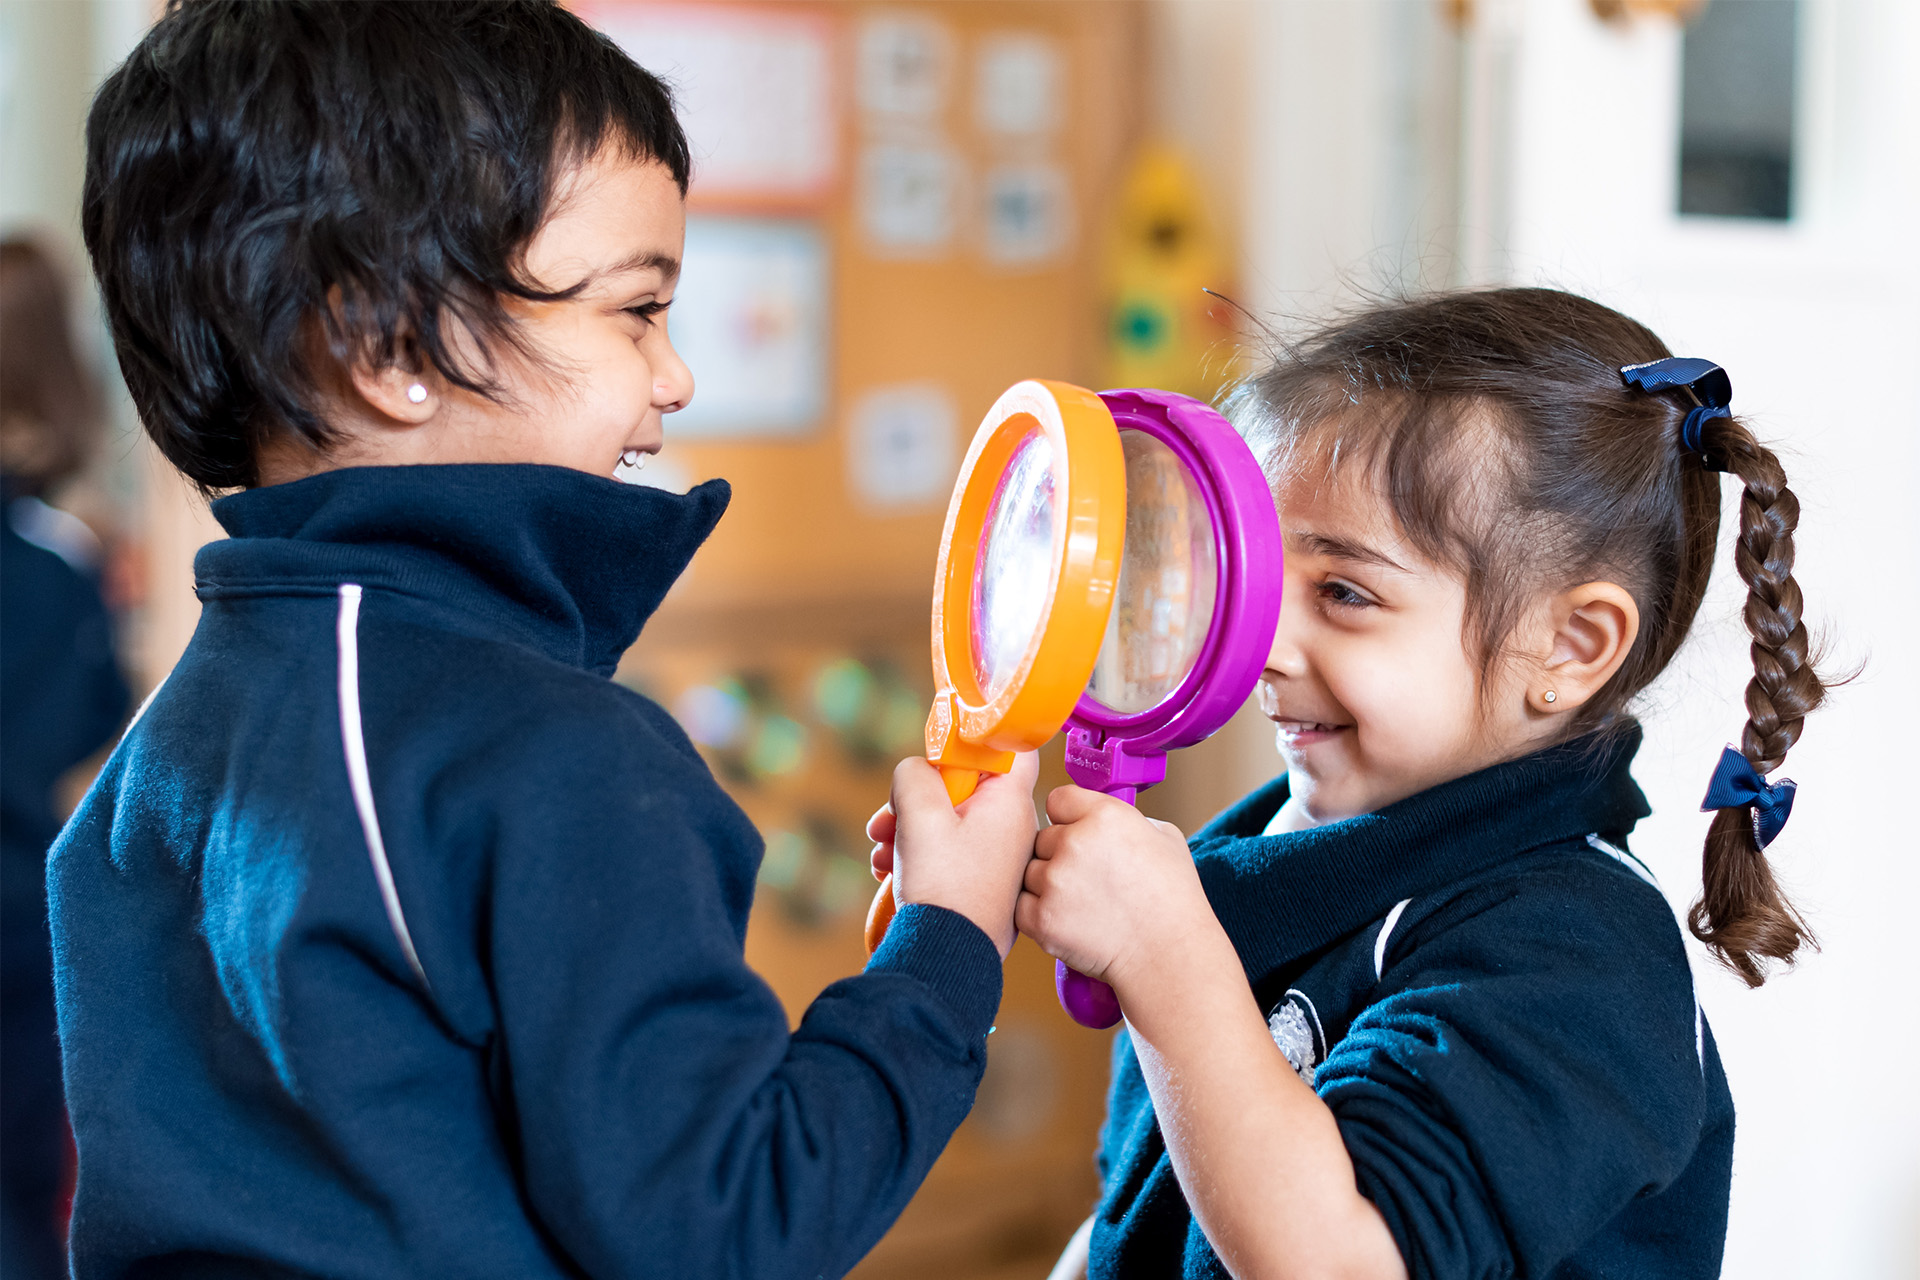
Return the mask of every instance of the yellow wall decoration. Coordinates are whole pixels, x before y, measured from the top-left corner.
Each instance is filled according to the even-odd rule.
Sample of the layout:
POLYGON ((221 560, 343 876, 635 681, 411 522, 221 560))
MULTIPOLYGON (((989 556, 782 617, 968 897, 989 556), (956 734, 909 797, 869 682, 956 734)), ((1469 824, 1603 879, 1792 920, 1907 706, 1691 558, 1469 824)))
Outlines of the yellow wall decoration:
POLYGON ((1102 278, 1107 313, 1101 385, 1109 387, 1152 386, 1210 400, 1232 370, 1231 330, 1221 315, 1229 306, 1205 290, 1228 293, 1228 256, 1213 226, 1195 173, 1178 151, 1164 144, 1148 144, 1139 151, 1125 178, 1107 232, 1102 278))

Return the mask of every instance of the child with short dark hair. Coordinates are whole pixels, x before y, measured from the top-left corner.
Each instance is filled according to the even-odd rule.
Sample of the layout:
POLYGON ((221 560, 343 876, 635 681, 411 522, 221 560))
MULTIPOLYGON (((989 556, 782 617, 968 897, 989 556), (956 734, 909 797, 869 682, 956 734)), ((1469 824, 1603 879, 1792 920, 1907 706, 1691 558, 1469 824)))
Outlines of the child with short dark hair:
MULTIPOLYGON (((89 121, 84 223, 121 363, 146 428, 169 459, 208 491, 231 538, 202 549, 194 567, 203 613, 189 649, 116 750, 52 855, 49 878, 66 1080, 81 1162, 71 1238, 76 1276, 811 1276, 843 1274, 888 1228, 971 1105, 1033 832, 1032 760, 902 831, 898 919, 865 973, 829 987, 791 1033, 782 1006, 741 955, 762 842, 667 714, 606 678, 728 503, 722 481, 676 495, 613 480, 619 461, 652 451, 693 385, 665 332, 684 236, 688 149, 663 86, 556 4, 177 1, 98 95, 89 121)), ((908 805, 945 791, 924 760, 897 770, 894 796, 908 805)))
POLYGON ((1229 412, 1267 455, 1287 546, 1285 597, 1260 695, 1288 769, 1187 842, 1123 804, 1069 787, 1053 793, 1016 918, 1054 956, 1114 986, 1125 1014, 1100 1156, 1106 1194, 1055 1275, 1454 1277, 1718 1276, 1727 1220, 1734 1107, 1672 911, 1626 843, 1648 806, 1628 770, 1641 738, 1630 704, 1673 659, 1701 604, 1717 547, 1722 472, 1743 486, 1736 553, 1755 665, 1740 748, 1725 751, 1709 785, 1703 893, 1688 918, 1694 934, 1753 986, 1809 941, 1761 853, 1786 820, 1794 784, 1768 781, 1823 698, 1792 573, 1798 506, 1776 458, 1731 411, 1728 374, 1705 360, 1677 359, 1644 327, 1592 301, 1541 288, 1433 295, 1367 309, 1292 345, 1236 392, 1229 412))

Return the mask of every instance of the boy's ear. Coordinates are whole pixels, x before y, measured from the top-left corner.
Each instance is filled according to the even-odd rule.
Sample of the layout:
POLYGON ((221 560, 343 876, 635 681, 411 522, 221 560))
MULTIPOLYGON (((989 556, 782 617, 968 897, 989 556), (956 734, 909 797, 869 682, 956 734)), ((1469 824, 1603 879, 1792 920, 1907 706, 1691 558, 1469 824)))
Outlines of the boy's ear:
POLYGON ((1601 689, 1625 661, 1637 636, 1639 621, 1638 608, 1631 594, 1614 582, 1598 581, 1581 584, 1557 595, 1549 604, 1552 633, 1540 687, 1527 690, 1527 702, 1536 711, 1547 714, 1571 711, 1581 706, 1601 689))

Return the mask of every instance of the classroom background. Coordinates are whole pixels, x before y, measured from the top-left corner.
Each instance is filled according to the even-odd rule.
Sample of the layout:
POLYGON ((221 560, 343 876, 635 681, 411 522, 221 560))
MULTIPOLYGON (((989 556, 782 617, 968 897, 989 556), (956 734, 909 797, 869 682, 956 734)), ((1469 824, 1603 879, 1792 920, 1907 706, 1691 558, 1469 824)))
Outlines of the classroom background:
MULTIPOLYGON (((1721 1045, 1739 1112, 1727 1277, 1920 1278, 1920 1015, 1909 934, 1920 887, 1908 744, 1920 702, 1920 535, 1911 488, 1920 469, 1916 233, 1920 170, 1920 5, 1904 0, 906 0, 887 3, 577 0, 578 11, 675 84, 696 152, 684 285, 671 323, 701 389, 639 479, 676 490, 718 475, 735 484, 733 509, 618 673, 679 717, 768 839, 748 955, 796 1015, 822 986, 861 965, 860 920, 872 892, 860 824, 885 795, 891 761, 917 749, 931 687, 926 634, 933 560, 948 490, 972 429, 1000 389, 1025 376, 1216 394, 1271 338, 1365 297, 1434 286, 1545 282, 1596 296, 1731 371, 1738 409, 1779 445, 1804 506, 1798 575, 1837 667, 1862 666, 1792 753, 1800 816, 1771 853, 1824 949, 1753 993, 1694 950, 1701 1000, 1721 1045)), ((0 0, 0 234, 32 236, 71 274, 80 341, 108 394, 107 447, 58 501, 100 536, 126 673, 138 696, 162 678, 193 630, 192 551, 220 533, 198 498, 147 447, 119 388, 78 239, 82 124, 92 88, 153 19, 151 0, 0 0)), ((1077 1028, 1053 1004, 1050 960, 1019 945, 979 1105, 900 1222, 857 1277, 1041 1278, 1091 1203, 1109 1036, 1077 1028)), ((1681 913, 1698 887, 1699 792, 1722 743, 1737 735, 1748 663, 1728 553, 1688 651, 1643 703, 1649 738, 1636 771, 1657 812, 1634 839, 1681 913)), ((1249 709, 1212 741, 1183 753, 1142 806, 1188 830, 1278 770, 1268 726, 1249 709)), ((1042 787, 1063 780, 1055 745, 1042 787)))

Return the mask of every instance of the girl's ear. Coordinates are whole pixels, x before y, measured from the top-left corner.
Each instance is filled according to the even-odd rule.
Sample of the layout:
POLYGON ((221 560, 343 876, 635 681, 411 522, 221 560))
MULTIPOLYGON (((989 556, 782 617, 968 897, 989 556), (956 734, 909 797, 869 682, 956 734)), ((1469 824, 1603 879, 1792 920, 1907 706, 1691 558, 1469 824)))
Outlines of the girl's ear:
POLYGON ((429 372, 414 372, 398 363, 375 368, 363 360, 354 360, 347 371, 354 391, 370 410, 399 427, 418 426, 430 420, 440 407, 441 391, 439 380, 429 372))
POLYGON ((327 305, 331 314, 325 326, 316 319, 306 337, 316 362, 328 369, 329 392, 341 403, 335 406, 336 414, 361 427, 409 428, 427 423, 440 407, 445 387, 421 352, 412 333, 405 330, 396 335, 391 363, 376 359, 370 342, 354 338, 346 321, 342 290, 337 284, 328 290, 327 305))
POLYGON ((1541 713, 1552 714, 1576 710, 1598 692, 1621 666, 1631 650, 1639 628, 1638 608, 1631 594, 1614 582, 1597 581, 1581 584, 1557 595, 1549 604, 1549 620, 1552 627, 1551 642, 1538 687, 1527 691, 1528 706, 1541 713))

